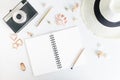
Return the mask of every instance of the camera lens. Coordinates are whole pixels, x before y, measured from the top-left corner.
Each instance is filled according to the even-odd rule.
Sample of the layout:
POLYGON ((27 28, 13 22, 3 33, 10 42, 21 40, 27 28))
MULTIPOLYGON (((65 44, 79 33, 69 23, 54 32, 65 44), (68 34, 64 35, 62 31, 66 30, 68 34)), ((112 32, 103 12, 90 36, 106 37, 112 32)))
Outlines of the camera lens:
POLYGON ((17 23, 21 24, 25 22, 26 22, 27 18, 27 14, 23 11, 21 10, 19 10, 13 13, 13 20, 17 23))
POLYGON ((21 19, 23 17, 19 14, 15 17, 17 17, 17 19, 21 19))

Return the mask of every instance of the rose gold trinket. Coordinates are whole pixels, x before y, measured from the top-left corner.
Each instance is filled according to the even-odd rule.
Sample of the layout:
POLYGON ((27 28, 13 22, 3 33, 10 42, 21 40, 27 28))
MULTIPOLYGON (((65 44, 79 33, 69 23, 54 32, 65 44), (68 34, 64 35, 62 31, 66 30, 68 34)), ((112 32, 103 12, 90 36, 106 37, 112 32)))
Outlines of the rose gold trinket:
POLYGON ((58 25, 64 25, 68 22, 67 18, 64 14, 58 13, 60 14, 57 14, 55 18, 57 26, 58 25))
POLYGON ((22 71, 25 71, 26 69, 26 67, 24 63, 20 63, 20 67, 22 71))
POLYGON ((17 34, 11 34, 10 37, 14 42, 17 38, 17 34))
POLYGON ((17 50, 18 47, 23 45, 23 41, 20 39, 16 40, 18 41, 14 41, 16 42, 12 44, 13 48, 16 48, 17 50))

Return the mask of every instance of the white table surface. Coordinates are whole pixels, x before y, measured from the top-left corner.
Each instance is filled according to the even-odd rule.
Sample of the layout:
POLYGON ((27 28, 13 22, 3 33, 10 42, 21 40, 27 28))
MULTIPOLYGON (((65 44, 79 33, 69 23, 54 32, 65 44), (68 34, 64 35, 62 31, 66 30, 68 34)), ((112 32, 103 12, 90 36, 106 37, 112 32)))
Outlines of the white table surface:
POLYGON ((120 71, 120 62, 119 64, 120 58, 120 40, 118 39, 105 39, 94 36, 87 28, 84 24, 81 19, 79 10, 73 13, 69 11, 68 12, 64 12, 64 6, 69 6, 75 3, 76 2, 82 2, 78 0, 28 0, 37 10, 39 13, 39 15, 33 20, 21 31, 17 34, 19 38, 20 38, 24 41, 25 38, 29 38, 29 36, 27 34, 28 31, 34 33, 34 36, 53 31, 59 30, 77 25, 78 27, 79 25, 80 29, 84 42, 85 48, 84 54, 81 57, 81 65, 77 68, 72 69, 74 70, 69 70, 71 69, 61 71, 39 76, 36 77, 32 75, 32 72, 29 63, 29 61, 25 47, 25 45, 21 46, 17 49, 13 49, 12 46, 12 41, 10 38, 11 34, 13 34, 12 30, 6 25, 2 19, 8 12, 11 9, 19 2, 21 1, 19 0, 1 0, 0 3, 0 80, 120 80, 120 75, 119 77, 120 71), (59 26, 55 24, 54 19, 55 14, 57 14, 58 13, 64 13, 70 18, 74 16, 78 19, 77 20, 76 22, 70 22, 64 26, 59 26), (35 27, 35 26, 41 15, 47 7, 43 8, 41 5, 41 3, 45 3, 49 6, 51 5, 54 7, 53 8, 50 13, 42 22, 39 27, 35 27), (97 49, 97 45, 98 41, 101 45, 101 47, 100 49, 106 53, 107 57, 103 57, 99 58, 96 56, 95 52, 97 49), (26 71, 21 71, 20 66, 19 66, 21 62, 25 63, 26 69, 26 71), (51 24, 47 24, 47 20, 51 20, 51 24))

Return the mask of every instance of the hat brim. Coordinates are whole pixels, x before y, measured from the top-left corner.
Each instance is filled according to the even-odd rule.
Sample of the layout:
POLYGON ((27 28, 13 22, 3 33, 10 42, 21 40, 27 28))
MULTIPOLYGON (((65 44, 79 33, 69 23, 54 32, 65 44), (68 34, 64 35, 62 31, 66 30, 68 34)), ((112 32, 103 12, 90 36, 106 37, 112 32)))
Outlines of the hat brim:
POLYGON ((104 25, 100 23, 96 17, 94 12, 94 8, 95 0, 83 0, 81 6, 81 15, 84 22, 88 28, 89 29, 96 35, 99 36, 106 38, 120 38, 120 27, 119 26, 115 27, 109 27, 104 25))

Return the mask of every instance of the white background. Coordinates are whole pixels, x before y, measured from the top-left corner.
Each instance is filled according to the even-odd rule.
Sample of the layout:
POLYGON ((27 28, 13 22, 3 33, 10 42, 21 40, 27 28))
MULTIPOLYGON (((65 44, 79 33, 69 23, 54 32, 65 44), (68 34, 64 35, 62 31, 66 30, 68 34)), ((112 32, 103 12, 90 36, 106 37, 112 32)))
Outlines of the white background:
POLYGON ((53 31, 59 30, 70 27, 76 25, 80 27, 80 30, 82 35, 81 37, 83 38, 85 47, 85 50, 82 56, 81 57, 81 61, 83 61, 79 67, 72 70, 70 70, 70 69, 58 72, 48 74, 39 76, 38 77, 34 77, 32 74, 31 67, 30 69, 29 61, 25 47, 25 45, 22 46, 17 49, 17 50, 12 48, 12 43, 14 42, 10 39, 10 35, 13 34, 12 30, 6 25, 2 18, 7 14, 9 10, 13 8, 14 6, 20 2, 20 0, 1 0, 0 3, 0 80, 120 80, 120 75, 119 77, 120 71, 120 62, 119 64, 120 58, 120 50, 119 48, 120 44, 120 40, 118 39, 105 39, 94 36, 85 26, 82 21, 80 16, 80 12, 78 11, 75 13, 68 12, 68 13, 63 10, 62 10, 65 5, 71 5, 76 2, 82 2, 78 0, 73 1, 75 0, 29 0, 29 1, 36 9, 39 13, 40 14, 26 26, 22 31, 17 34, 19 38, 21 38, 24 42, 24 39, 30 37, 25 33, 28 32, 28 31, 34 33, 34 36, 53 31), (68 15, 68 19, 71 19, 72 16, 74 16, 78 18, 78 21, 74 22, 72 22, 69 20, 69 23, 65 26, 59 26, 54 23, 54 15, 58 13, 62 13, 66 14, 67 17, 68 15), (50 6, 51 4, 53 7, 52 11, 50 13, 43 21, 40 25, 39 27, 35 27, 41 15, 48 6, 50 6), (104 52, 105 52, 107 56, 105 59, 104 57, 98 58, 95 53, 95 52, 98 48, 97 47, 97 43, 100 43, 101 45, 100 49, 104 52), (24 72, 20 70, 20 64, 21 62, 25 63, 26 67, 26 71, 24 71, 24 72), (48 5, 47 7, 43 8, 40 4, 44 2, 48 5), (47 24, 46 21, 49 20, 53 23, 51 24, 47 24))

